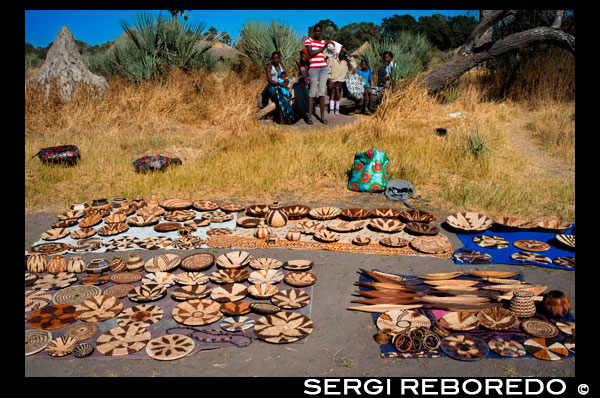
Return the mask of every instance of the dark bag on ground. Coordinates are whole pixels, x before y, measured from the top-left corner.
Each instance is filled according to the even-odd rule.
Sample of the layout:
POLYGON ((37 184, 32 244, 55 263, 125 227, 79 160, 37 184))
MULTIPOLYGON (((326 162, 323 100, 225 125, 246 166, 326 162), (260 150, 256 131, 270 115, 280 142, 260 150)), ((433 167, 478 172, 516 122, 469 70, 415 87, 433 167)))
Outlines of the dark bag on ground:
POLYGON ((172 164, 181 165, 182 161, 178 158, 172 158, 160 155, 153 155, 149 156, 145 156, 134 161, 133 160, 133 165, 136 171, 137 172, 156 171, 165 169, 168 166, 172 164))
POLYGON ((74 165, 80 158, 80 151, 76 146, 72 145, 62 145, 53 147, 43 148, 36 154, 32 157, 38 156, 42 162, 48 163, 59 164, 63 164, 74 165))
POLYGON ((420 198, 420 196, 416 195, 416 191, 413 185, 409 182, 404 180, 395 179, 389 181, 385 190, 385 195, 388 200, 398 201, 401 202, 412 209, 416 208, 408 202, 408 199, 413 198, 420 198))

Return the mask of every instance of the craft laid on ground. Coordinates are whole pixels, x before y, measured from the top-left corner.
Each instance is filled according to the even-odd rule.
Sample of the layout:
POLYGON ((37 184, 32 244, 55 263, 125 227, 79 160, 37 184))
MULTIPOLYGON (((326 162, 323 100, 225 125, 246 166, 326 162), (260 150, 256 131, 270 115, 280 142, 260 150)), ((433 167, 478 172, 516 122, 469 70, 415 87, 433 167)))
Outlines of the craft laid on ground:
POLYGON ((141 248, 149 250, 154 250, 166 248, 172 244, 172 239, 168 237, 148 237, 138 241, 137 245, 141 248))
POLYGON ((53 357, 62 357, 71 354, 74 348, 78 341, 70 337, 62 336, 64 337, 59 337, 49 342, 44 351, 49 355, 53 357))
POLYGON ((182 199, 167 199, 159 202, 159 205, 167 210, 183 210, 191 207, 192 206, 192 202, 188 200, 182 199))
POLYGON ((258 270, 251 273, 248 278, 248 282, 254 284, 262 284, 260 283, 274 284, 279 283, 284 278, 284 274, 281 270, 275 269, 261 269, 263 270, 258 270))
POLYGON ((246 280, 250 275, 250 271, 242 269, 220 269, 222 270, 217 270, 211 273, 210 279, 213 283, 224 284, 239 282, 246 280))
POLYGON ((272 258, 258 258, 251 260, 249 263, 250 267, 256 269, 276 269, 280 268, 283 264, 282 262, 276 259, 272 258))
POLYGON ((86 238, 75 241, 77 242, 72 243, 67 247, 74 252, 85 252, 98 250, 104 246, 104 241, 100 238, 94 237, 86 238))
POLYGON ((298 287, 304 287, 312 285, 316 283, 317 279, 316 275, 312 273, 303 271, 301 272, 291 272, 285 275, 284 279, 283 277, 284 282, 291 286, 298 287))
POLYGON ((75 307, 70 305, 62 304, 55 304, 53 305, 49 305, 38 310, 29 315, 26 322, 30 327, 35 329, 52 330, 63 328, 77 321, 77 317, 75 314, 75 307))
POLYGON ((367 221, 351 221, 335 220, 328 223, 327 226, 328 229, 338 232, 354 232, 362 229, 366 224, 367 226, 367 221))
POLYGON ((528 252, 518 252, 511 255, 512 260, 523 261, 523 262, 527 261, 544 264, 549 264, 553 261, 549 258, 540 254, 528 252))
POLYGON ((287 214, 278 203, 279 202, 275 202, 269 206, 269 209, 264 216, 266 224, 270 226, 275 228, 279 228, 284 226, 288 223, 288 218, 287 214))
POLYGON ((220 304, 212 300, 206 299, 199 300, 191 300, 180 303, 173 310, 172 315, 175 321, 190 326, 198 326, 210 324, 215 322, 222 318, 223 315, 220 311, 220 304))
POLYGON ((72 273, 65 272, 61 272, 55 275, 53 274, 44 275, 43 277, 36 279, 32 286, 32 289, 39 290, 47 290, 60 289, 68 286, 74 283, 78 279, 76 275, 72 273))
POLYGON ((217 258, 216 262, 219 267, 226 268, 241 268, 247 265, 251 261, 252 257, 249 252, 241 251, 236 251, 232 252, 226 253, 217 258))
POLYGON ((78 341, 83 341, 91 338, 95 336, 99 331, 99 326, 95 323, 84 322, 80 322, 70 326, 66 329, 64 334, 65 336, 73 338, 78 341))
POLYGON ((271 302, 275 305, 281 308, 286 309, 297 309, 305 306, 310 303, 310 295, 304 291, 300 289, 289 289, 285 290, 282 290, 277 293, 271 297, 271 302))
POLYGON ((146 273, 142 280, 142 284, 161 284, 166 286, 164 287, 169 287, 175 285, 175 274, 168 272, 157 271, 159 272, 146 273))
POLYGON ((142 279, 142 275, 140 273, 134 272, 119 272, 111 275, 110 278, 111 282, 118 284, 131 284, 139 281, 142 279))
POLYGON ((146 353, 152 358, 157 360, 168 361, 182 358, 190 354, 194 350, 195 346, 193 339, 187 336, 179 334, 170 334, 151 339, 146 346, 146 353))
POLYGON ((104 222, 107 224, 111 224, 124 223, 127 219, 126 215, 122 214, 113 214, 109 215, 104 218, 104 222))
POLYGON ((328 206, 330 207, 322 207, 314 208, 309 211, 309 215, 314 218, 320 220, 328 220, 332 219, 336 217, 341 214, 341 209, 334 207, 328 206))
POLYGON ((67 244, 58 242, 47 242, 49 243, 44 243, 31 246, 26 250, 31 254, 37 254, 46 255, 59 253, 68 249, 70 247, 67 244))
POLYGON ((73 350, 73 355, 77 358, 83 358, 88 356, 92 354, 94 350, 94 346, 90 343, 77 343, 73 350))
POLYGON ((370 211, 366 209, 360 208, 352 208, 348 209, 342 210, 340 214, 342 218, 352 221, 358 220, 365 219, 370 217, 370 211))
POLYGON ((371 217, 376 218, 392 218, 394 219, 399 217, 401 212, 395 209, 391 208, 377 208, 370 211, 370 213, 371 217))
POLYGON ((184 222, 184 226, 191 228, 194 230, 201 227, 207 226, 211 224, 211 221, 207 219, 193 219, 184 222))
POLYGON ((26 262, 26 267, 29 272, 34 273, 41 273, 46 271, 48 263, 46 259, 43 255, 37 254, 33 254, 28 256, 26 262))
POLYGON ((367 237, 365 237, 357 236, 353 238, 352 243, 355 245, 360 246, 364 246, 368 245, 371 241, 371 239, 367 237))
POLYGON ((565 231, 569 228, 571 227, 572 223, 568 222, 566 222, 556 219, 547 219, 539 222, 538 221, 538 226, 541 228, 548 230, 564 232, 565 231))
POLYGON ((108 224, 98 229, 98 234, 102 236, 113 236, 124 232, 128 230, 129 226, 125 223, 118 223, 114 224, 108 224))
POLYGON ((404 229, 406 224, 405 224, 400 221, 396 219, 386 218, 375 218, 370 221, 369 226, 379 231, 384 232, 398 232, 404 229))
POLYGON ((227 212, 240 212, 244 210, 245 210, 246 206, 244 204, 240 203, 234 203, 229 202, 221 204, 220 203, 219 207, 222 211, 227 212))
POLYGON ((558 342, 551 342, 544 338, 533 338, 525 341, 523 344, 525 348, 530 354, 539 359, 552 361, 556 361, 560 360, 564 357, 568 357, 568 351, 566 347, 562 344, 558 342))
POLYGON ((135 286, 130 284, 120 284, 118 285, 114 285, 107 288, 101 294, 113 296, 120 299, 128 296, 129 292, 135 288, 135 286))
POLYGON ((446 314, 437 321, 438 325, 446 329, 457 331, 467 331, 475 329, 480 325, 480 321, 476 315, 470 312, 462 311, 460 312, 450 312, 446 314))
POLYGON ((32 285, 38 278, 37 275, 34 274, 29 272, 25 272, 25 287, 32 285))
POLYGON ((281 311, 274 314, 267 315, 258 319, 254 326, 254 331, 259 338, 267 342, 279 344, 292 343, 308 336, 313 330, 314 326, 312 321, 307 317, 299 313, 287 311, 281 311))
POLYGON ((568 336, 570 337, 566 337, 563 341, 563 344, 570 352, 575 353, 575 337, 573 336, 568 336))
POLYGON ((81 228, 87 228, 92 227, 98 224, 102 221, 102 216, 98 214, 93 214, 85 217, 79 221, 78 226, 81 228))
POLYGON ((51 241, 60 239, 64 237, 69 234, 69 229, 67 228, 54 228, 49 230, 48 230, 41 234, 41 239, 47 240, 51 241))
POLYGON ((88 238, 94 236, 97 232, 98 231, 94 228, 90 227, 91 228, 82 228, 71 232, 69 236, 73 239, 81 239, 88 238))
POLYGON ((211 211, 216 210, 219 208, 219 204, 217 202, 206 200, 197 200, 192 203, 193 208, 199 211, 211 211))
POLYGON ((218 248, 229 248, 235 245, 237 241, 236 237, 225 235, 216 235, 208 238, 205 242, 208 246, 218 248))
POLYGON ((445 273, 434 273, 421 275, 417 276, 422 279, 431 280, 449 280, 460 276, 465 274, 462 272, 449 272, 445 273))
POLYGON ((509 242, 505 239, 497 236, 481 235, 473 238, 473 242, 479 246, 486 248, 493 249, 503 249, 509 247, 509 242))
POLYGON ((338 241, 341 237, 341 235, 337 233, 335 233, 325 229, 323 229, 314 233, 314 239, 324 242, 331 243, 329 242, 334 242, 338 241))
POLYGON ((49 304, 52 300, 52 296, 45 291, 37 290, 29 290, 25 292, 25 312, 27 312, 39 309, 49 304))
POLYGON ((473 212, 460 212, 451 215, 446 218, 446 223, 452 227, 459 230, 470 231, 482 231, 487 229, 493 224, 493 220, 486 216, 485 215, 473 212))
POLYGON ((105 246, 108 251, 123 250, 132 248, 136 248, 136 247, 140 241, 140 239, 136 237, 130 236, 120 236, 122 237, 115 238, 108 241, 105 246))
POLYGON ((488 254, 479 251, 471 250, 462 250, 455 252, 453 256, 458 260, 467 263, 479 264, 484 263, 490 262, 492 260, 492 256, 488 254))
POLYGON ((96 274, 86 274, 79 279, 79 283, 83 285, 93 285, 97 286, 110 282, 110 278, 108 275, 96 274))
POLYGON ((201 299, 209 296, 212 290, 206 283, 202 285, 191 285, 180 287, 171 292, 171 296, 174 300, 183 301, 188 300, 201 299))
POLYGON ((143 227, 155 224, 161 219, 157 216, 149 216, 145 217, 140 215, 135 215, 137 216, 130 217, 127 219, 127 223, 132 226, 141 227, 143 227))
POLYGON ((412 233, 416 235, 434 235, 438 234, 440 230, 439 227, 427 223, 419 222, 408 222, 405 226, 404 230, 412 233))
POLYGON ((78 220, 76 219, 65 219, 56 222, 52 224, 52 228, 58 229, 67 228, 77 224, 78 220))
POLYGON ((76 306, 87 300, 100 295, 102 290, 97 286, 79 285, 81 286, 74 285, 76 286, 70 286, 60 290, 54 295, 53 299, 54 303, 59 304, 66 304, 76 306))
POLYGON ((494 223, 506 229, 533 229, 538 227, 537 223, 528 221, 524 219, 517 217, 494 217, 494 223))
POLYGON ((182 222, 190 220, 195 218, 196 216, 196 212, 192 210, 174 210, 166 213, 163 217, 166 221, 178 222, 182 222))
POLYGON ((526 351, 522 344, 514 340, 507 340, 499 337, 489 340, 488 344, 491 350, 497 354, 504 357, 520 357, 526 355, 526 351))
POLYGON ((181 262, 181 258, 174 254, 162 254, 149 260, 144 264, 144 268, 147 272, 151 273, 156 272, 163 272, 170 271, 176 268, 181 262))
POLYGON ((532 240, 518 240, 513 243, 514 246, 522 250, 535 251, 545 251, 550 249, 550 245, 546 243, 538 241, 532 240))
POLYGON ((269 209, 269 205, 253 205, 246 208, 246 213, 254 217, 263 218, 265 218, 264 217, 269 209))
POLYGON ((238 301, 236 302, 226 302, 221 305, 220 310, 223 314, 231 316, 237 316, 244 315, 250 312, 250 303, 243 301, 238 301))
POLYGON ((457 335, 453 335, 444 338, 441 343, 440 347, 449 357, 460 360, 469 361, 475 361, 484 358, 489 352, 489 348, 486 342, 482 339, 474 336, 457 335))
POLYGON ((273 284, 269 283, 257 283, 248 287, 248 294, 255 298, 260 299, 266 299, 271 297, 279 291, 279 288, 273 284))
POLYGON ((283 268, 288 270, 295 271, 303 271, 311 269, 314 265, 313 261, 307 260, 290 260, 283 263, 283 268))
POLYGON ((117 298, 113 296, 99 295, 84 301, 76 307, 75 314, 79 320, 86 322, 102 322, 118 315, 123 309, 123 303, 117 298))
POLYGON ((559 330, 567 335, 574 335, 575 333, 575 323, 573 322, 556 322, 556 326, 559 330))
POLYGON ((409 332, 420 327, 429 328, 431 324, 430 320, 424 315, 416 311, 402 310, 394 310, 383 313, 379 316, 376 323, 377 327, 381 330, 390 330, 391 333, 400 333, 409 332))
POLYGON ((213 288, 211 292, 211 299, 217 302, 222 303, 242 300, 246 297, 247 293, 247 288, 245 285, 238 283, 230 283, 232 284, 227 284, 213 288))
POLYGON ((294 229, 304 234, 312 235, 318 232, 327 228, 326 225, 313 220, 306 220, 299 222, 295 225, 294 229))
POLYGON ((210 268, 213 264, 215 260, 214 254, 206 253, 197 253, 185 257, 181 260, 180 267, 187 271, 199 271, 204 270, 210 268))
POLYGON ((416 250, 425 253, 433 254, 442 253, 453 249, 447 238, 442 234, 434 236, 423 236, 417 237, 410 242, 410 246, 416 250))
POLYGON ((557 234, 556 237, 557 240, 568 247, 575 249, 575 235, 563 234, 557 234))
POLYGON ((180 223, 176 222, 163 222, 165 223, 160 223, 154 226, 154 230, 157 232, 166 232, 175 231, 183 227, 184 226, 180 223))
POLYGON ((156 301, 163 298, 167 292, 167 287, 162 284, 150 284, 142 283, 141 285, 133 288, 128 294, 129 300, 136 302, 149 302, 156 301))
POLYGON ((82 210, 70 210, 58 216, 59 221, 60 220, 77 219, 82 218, 85 214, 86 213, 82 210))
POLYGON ((108 356, 118 356, 129 355, 142 349, 151 340, 151 333, 144 328, 136 326, 127 326, 125 327, 118 327, 111 329, 100 336, 96 342, 96 349, 101 353, 108 356))
POLYGON ((251 318, 246 316, 240 316, 236 317, 232 317, 224 318, 219 325, 223 330, 231 332, 239 332, 250 328, 255 325, 255 321, 251 318))
POLYGON ((380 239, 379 243, 384 246, 393 247, 404 247, 408 245, 409 241, 405 239, 401 238, 397 236, 389 236, 381 239, 380 239))
POLYGON ((307 216, 311 210, 311 208, 307 206, 303 205, 291 205, 289 206, 284 206, 282 209, 286 212, 288 216, 288 220, 293 220, 300 219, 307 216))
POLYGON ((475 271, 470 271, 468 275, 474 276, 480 278, 488 277, 499 278, 512 278, 523 273, 519 271, 504 271, 482 270, 477 270, 475 271))
POLYGON ((250 217, 240 217, 236 219, 236 224, 244 228, 254 228, 258 226, 261 221, 261 219, 260 218, 250 217))
POLYGON ((407 210, 402 212, 397 216, 401 219, 409 223, 413 222, 420 223, 428 223, 437 219, 435 216, 427 212, 420 210, 415 209, 413 210, 407 210))
POLYGON ((48 262, 47 267, 47 271, 52 274, 57 274, 61 272, 66 272, 68 263, 67 262, 63 255, 57 254, 59 255, 53 255, 48 262))
POLYGON ((90 274, 100 274, 105 272, 109 270, 110 266, 110 263, 106 260, 101 258, 97 258, 90 261, 87 265, 85 271, 90 274))
POLYGON ((163 318, 164 312, 162 308, 158 306, 149 304, 138 304, 140 305, 135 305, 122 311, 117 317, 116 321, 121 327, 130 326, 148 327, 158 322, 163 318))
POLYGON ((165 214, 166 213, 165 209, 162 208, 157 206, 147 206, 138 210, 137 213, 140 217, 141 216, 146 219, 148 218, 159 217, 165 214))
POLYGON ((545 313, 552 318, 561 319, 566 316, 569 312, 570 308, 570 302, 566 294, 561 291, 557 290, 553 290, 547 292, 544 296, 542 303, 543 308, 545 313))
POLYGON ((139 270, 143 268, 145 263, 144 262, 139 256, 135 255, 130 255, 126 263, 126 269, 129 271, 134 271, 139 270))
POLYGON ((482 326, 492 330, 507 330, 513 327, 513 325, 517 322, 517 318, 515 314, 511 311, 501 307, 493 307, 484 309, 477 314, 477 318, 478 318, 482 326))
POLYGON ((518 318, 525 318, 532 317, 536 312, 536 307, 533 298, 534 293, 532 291, 524 290, 515 290, 512 297, 510 301, 509 308, 518 318))
POLYGON ((559 332, 557 327, 551 323, 536 319, 526 319, 521 322, 521 328, 527 333, 535 337, 544 338, 552 338, 558 336, 559 332))
POLYGON ((227 228, 212 228, 205 232, 208 236, 221 235, 229 235, 233 232, 231 229, 227 228))
POLYGON ((42 330, 25 330, 25 356, 32 355, 44 350, 47 346, 52 340, 52 334, 50 331, 42 330))

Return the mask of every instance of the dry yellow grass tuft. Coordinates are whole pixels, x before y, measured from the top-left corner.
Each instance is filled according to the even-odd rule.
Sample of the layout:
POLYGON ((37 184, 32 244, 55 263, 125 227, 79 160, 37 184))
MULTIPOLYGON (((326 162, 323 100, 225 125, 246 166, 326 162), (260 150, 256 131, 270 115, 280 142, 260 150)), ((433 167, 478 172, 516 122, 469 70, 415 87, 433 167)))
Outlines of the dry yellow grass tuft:
MULTIPOLYGON (((510 131, 526 109, 521 104, 484 102, 478 84, 468 76, 458 85, 459 97, 449 105, 440 104, 414 82, 408 82, 401 89, 388 93, 374 118, 361 118, 353 124, 326 129, 297 130, 253 122, 257 95, 263 87, 261 82, 241 78, 231 72, 223 71, 216 74, 175 72, 163 78, 135 86, 118 79, 109 79, 111 94, 102 98, 83 88, 72 103, 62 104, 55 100, 45 104, 31 91, 26 92, 25 141, 25 175, 26 211, 61 210, 73 202, 102 197, 149 195, 220 199, 232 198, 251 201, 270 200, 287 194, 316 201, 334 198, 351 201, 355 194, 346 189, 348 171, 352 165, 353 155, 373 145, 386 152, 391 160, 390 178, 410 180, 423 198, 421 205, 445 211, 469 210, 486 212, 491 215, 518 215, 526 217, 554 216, 574 220, 574 182, 546 175, 511 138, 510 131), (42 147, 68 143, 77 145, 82 153, 82 162, 75 168, 48 166, 30 157, 42 147), (161 173, 142 175, 134 173, 132 161, 140 156, 157 153, 181 158, 184 164, 161 173), (436 127, 447 127, 449 134, 440 138, 435 132, 436 127), (466 118, 448 118, 451 112, 463 112, 466 118), (481 144, 476 154, 470 143, 481 144)), ((573 107, 549 103, 538 111, 567 115, 573 107)))

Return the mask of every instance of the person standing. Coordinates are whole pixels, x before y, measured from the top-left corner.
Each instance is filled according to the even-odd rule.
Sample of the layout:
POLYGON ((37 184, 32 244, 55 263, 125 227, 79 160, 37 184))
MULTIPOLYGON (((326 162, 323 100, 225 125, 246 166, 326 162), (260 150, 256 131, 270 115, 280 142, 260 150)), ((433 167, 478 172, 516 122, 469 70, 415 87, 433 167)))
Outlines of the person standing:
POLYGON ((308 51, 310 57, 310 63, 309 76, 310 80, 309 99, 309 104, 307 124, 313 124, 312 120, 314 99, 318 95, 320 99, 320 107, 321 121, 324 125, 328 123, 325 117, 325 100, 327 85, 328 65, 324 57, 323 52, 327 49, 327 45, 333 43, 330 39, 326 41, 321 39, 322 31, 322 25, 316 24, 313 28, 313 32, 312 37, 308 36, 304 43, 308 51))
POLYGON ((383 87, 388 87, 391 83, 391 78, 392 70, 396 67, 396 63, 393 60, 393 53, 390 51, 385 51, 383 54, 384 65, 381 66, 378 72, 378 86, 383 87))
POLYGON ((348 51, 344 45, 339 53, 339 60, 334 57, 329 57, 327 60, 329 71, 328 77, 331 82, 331 95, 329 103, 329 114, 334 114, 339 115, 340 102, 343 85, 348 74, 349 68, 347 59, 348 51))
POLYGON ((371 111, 374 106, 374 102, 375 98, 373 93, 371 89, 372 75, 368 64, 366 60, 362 60, 360 65, 360 69, 357 70, 358 74, 363 77, 365 81, 363 99, 363 113, 367 115, 371 115, 373 111, 371 111))

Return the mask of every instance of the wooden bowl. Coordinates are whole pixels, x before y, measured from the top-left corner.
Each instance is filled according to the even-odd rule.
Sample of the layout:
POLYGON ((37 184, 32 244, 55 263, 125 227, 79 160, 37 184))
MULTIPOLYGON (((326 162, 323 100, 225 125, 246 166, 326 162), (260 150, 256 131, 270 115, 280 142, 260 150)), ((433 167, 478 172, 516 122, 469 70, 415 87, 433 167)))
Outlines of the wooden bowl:
POLYGON ((286 212, 288 216, 288 220, 293 220, 302 218, 307 216, 311 210, 311 208, 307 206, 303 205, 292 205, 288 206, 285 206, 281 208, 286 212))
POLYGON ((370 216, 376 218, 398 218, 401 212, 395 209, 391 208, 377 208, 370 211, 370 216))
POLYGON ((366 209, 360 208, 350 208, 352 209, 347 209, 343 210, 340 214, 342 218, 352 221, 357 220, 368 218, 370 215, 370 211, 366 209))
POLYGON ((320 220, 329 220, 337 217, 341 212, 340 208, 329 206, 327 207, 321 207, 310 210, 309 215, 314 218, 320 220))
POLYGON ((416 235, 434 235, 438 234, 440 230, 439 227, 423 222, 408 222, 405 227, 404 230, 408 231, 416 235))
POLYGON ((437 218, 435 216, 427 212, 420 210, 408 210, 400 213, 399 215, 400 219, 410 223, 410 222, 423 223, 429 223, 437 218))

